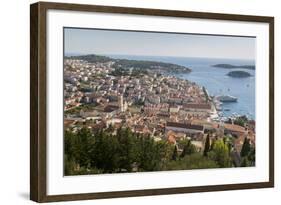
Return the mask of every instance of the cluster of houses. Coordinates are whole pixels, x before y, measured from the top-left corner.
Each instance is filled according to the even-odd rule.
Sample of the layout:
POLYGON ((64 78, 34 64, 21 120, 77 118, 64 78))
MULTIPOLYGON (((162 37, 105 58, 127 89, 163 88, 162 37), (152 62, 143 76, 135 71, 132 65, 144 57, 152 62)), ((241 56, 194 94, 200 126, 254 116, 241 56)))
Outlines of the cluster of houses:
POLYGON ((255 131, 254 122, 245 127, 229 123, 217 122, 211 117, 216 115, 216 109, 212 101, 210 101, 203 88, 194 83, 171 76, 163 75, 156 75, 151 72, 139 76, 121 75, 118 76, 110 74, 114 71, 114 61, 102 63, 90 63, 82 60, 66 59, 64 62, 64 111, 65 109, 64 120, 65 128, 70 129, 74 131, 84 126, 94 130, 111 127, 115 128, 128 127, 134 132, 152 136, 156 140, 166 140, 170 143, 177 144, 177 141, 186 138, 190 138, 196 147, 200 150, 204 145, 206 134, 209 130, 215 133, 215 137, 230 135, 235 138, 235 150, 240 151, 245 137, 250 138, 252 143, 255 143, 255 131))

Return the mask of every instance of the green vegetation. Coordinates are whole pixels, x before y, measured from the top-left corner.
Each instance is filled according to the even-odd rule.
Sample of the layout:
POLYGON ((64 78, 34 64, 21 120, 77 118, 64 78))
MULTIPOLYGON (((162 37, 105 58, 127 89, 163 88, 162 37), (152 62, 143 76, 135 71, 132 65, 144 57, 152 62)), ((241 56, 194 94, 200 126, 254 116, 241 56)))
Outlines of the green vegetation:
POLYGON ((191 142, 191 140, 183 140, 179 141, 178 145, 183 147, 183 148, 182 152, 180 156, 182 158, 186 156, 186 155, 190 155, 197 152, 196 149, 196 148, 191 142))
POLYGON ((255 69, 255 65, 239 65, 223 64, 215 64, 217 65, 212 65, 212 67, 222 68, 229 69, 241 68, 253 70, 255 69))
POLYGON ((139 100, 136 101, 135 100, 134 105, 139 106, 143 106, 145 104, 144 101, 143 101, 139 99, 139 100))
POLYGON ((68 110, 65 110, 64 113, 65 115, 70 114, 76 114, 80 112, 81 110, 85 111, 89 111, 94 109, 96 106, 96 104, 92 103, 90 104, 82 104, 78 106, 68 110))
POLYGON ((238 78, 244 78, 249 77, 252 75, 250 73, 243 71, 232 71, 227 74, 227 75, 231 77, 238 78))
POLYGON ((171 159, 175 161, 178 159, 178 151, 177 146, 174 146, 174 152, 173 150, 172 158, 171 159))
POLYGON ((112 59, 108 57, 104 56, 97 55, 91 54, 89 55, 85 55, 75 56, 65 57, 65 59, 75 59, 87 61, 90 63, 103 63, 111 61, 112 59))
POLYGON ((120 59, 116 59, 116 61, 113 67, 118 68, 122 67, 123 68, 128 69, 132 68, 139 69, 160 70, 165 72, 178 73, 185 73, 191 72, 191 69, 190 69, 186 67, 175 64, 169 63, 160 62, 152 61, 136 60, 120 59))
POLYGON ((225 140, 220 139, 213 142, 213 143, 211 151, 208 154, 208 158, 209 158, 215 161, 219 166, 220 167, 231 167, 232 165, 232 160, 229 154, 230 154, 230 152, 228 144, 223 141, 225 140))
POLYGON ((241 160, 242 158, 241 163, 241 167, 244 167, 253 166, 255 162, 255 148, 251 146, 250 141, 251 140, 245 137, 244 141, 240 154, 241 160))
POLYGON ((206 138, 204 150, 204 154, 203 152, 204 156, 207 156, 209 151, 210 151, 210 138, 209 133, 206 138))
POLYGON ((81 111, 82 107, 80 106, 78 106, 71 109, 67 110, 64 111, 64 115, 73 114, 79 113, 81 111))
POLYGON ((117 68, 109 74, 115 76, 130 76, 135 77, 133 76, 147 75, 148 73, 149 72, 145 69, 130 69, 132 70, 126 69, 120 67, 118 68, 117 68))
MULTIPOLYGON (((97 174, 106 173, 138 172, 147 171, 175 170, 186 169, 197 169, 208 168, 233 167, 228 142, 223 140, 215 140, 210 146, 210 140, 206 139, 205 149, 204 152, 198 151, 191 141, 186 139, 180 140, 177 145, 172 145, 165 141, 156 141, 151 137, 134 133, 129 129, 120 129, 113 131, 112 126, 105 130, 99 130, 93 133, 90 129, 83 128, 76 133, 65 131, 65 137, 64 141, 65 145, 64 156, 65 160, 64 167, 64 171, 65 175, 97 174)), ((248 165, 251 161, 254 155, 247 149, 245 144, 245 154, 246 156, 244 164, 248 165)))
POLYGON ((234 121, 234 124, 239 125, 244 127, 247 122, 248 124, 248 118, 244 115, 242 116, 237 117, 234 121))
POLYGON ((84 174, 103 173, 114 173, 138 171, 153 171, 162 170, 165 163, 171 155, 172 151, 172 147, 166 142, 156 142, 148 136, 140 136, 132 132, 128 129, 118 129, 116 135, 112 135, 109 131, 100 130, 94 133, 87 129, 83 128, 75 134, 68 131, 65 132, 65 174, 68 175, 84 174))
MULTIPOLYGON (((247 126, 245 125, 249 122, 249 118, 248 120, 247 116, 244 115, 236 117, 233 121, 234 124, 237 125, 244 127, 247 126)), ((229 119, 225 121, 225 123, 229 123, 232 124, 232 119, 229 118, 229 119)))
POLYGON ((162 62, 152 61, 136 60, 120 59, 116 59, 105 56, 91 54, 89 55, 83 55, 77 56, 65 57, 65 59, 75 59, 82 60, 86 61, 90 63, 102 63, 111 62, 109 61, 115 62, 113 65, 114 68, 118 69, 122 68, 123 69, 129 70, 133 68, 135 69, 135 75, 137 75, 137 72, 143 72, 142 69, 155 70, 159 70, 164 72, 179 73, 187 73, 191 72, 191 69, 184 66, 179 65, 175 64, 162 62))
POLYGON ((185 157, 180 159, 177 161, 172 161, 168 162, 166 166, 166 170, 181 170, 198 169, 215 168, 219 168, 218 164, 214 161, 201 155, 200 153, 193 153, 193 154, 185 156, 185 157))

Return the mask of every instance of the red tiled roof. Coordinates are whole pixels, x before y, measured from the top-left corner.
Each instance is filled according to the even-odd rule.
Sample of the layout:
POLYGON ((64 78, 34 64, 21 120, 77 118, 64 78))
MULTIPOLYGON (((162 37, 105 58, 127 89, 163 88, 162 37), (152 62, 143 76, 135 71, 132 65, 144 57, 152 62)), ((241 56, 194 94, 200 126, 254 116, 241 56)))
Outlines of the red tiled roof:
POLYGON ((245 128, 241 126, 233 124, 225 123, 224 126, 224 128, 231 131, 244 133, 245 132, 245 128))
POLYGON ((72 124, 73 122, 74 124, 74 120, 70 120, 66 119, 64 121, 64 126, 66 126, 66 127, 72 124))
POLYGON ((184 103, 183 108, 187 108, 188 110, 188 108, 197 109, 211 109, 211 105, 210 104, 206 104, 200 103, 202 104, 188 103, 190 104, 185 104, 184 103))
POLYGON ((167 122, 166 126, 173 127, 183 128, 187 129, 202 130, 203 132, 204 127, 201 125, 197 125, 187 124, 175 122, 167 122))

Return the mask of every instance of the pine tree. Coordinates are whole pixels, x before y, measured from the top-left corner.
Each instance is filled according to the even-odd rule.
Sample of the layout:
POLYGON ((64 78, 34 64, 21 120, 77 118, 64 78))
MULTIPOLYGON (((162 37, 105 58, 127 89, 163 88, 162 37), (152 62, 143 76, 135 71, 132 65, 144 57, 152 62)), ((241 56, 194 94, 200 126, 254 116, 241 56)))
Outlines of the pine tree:
POLYGON ((209 152, 207 156, 214 160, 215 160, 220 167, 230 167, 232 165, 230 155, 229 157, 229 152, 228 147, 223 141, 222 139, 218 139, 220 140, 216 140, 213 144, 212 142, 213 147, 212 151, 209 152))
POLYGON ((255 147, 251 147, 251 149, 248 156, 248 160, 250 161, 251 166, 255 165, 255 147))
POLYGON ((180 158, 183 158, 186 154, 186 152, 187 146, 185 145, 181 154, 180 153, 180 158))
POLYGON ((242 158, 242 161, 240 166, 243 167, 249 167, 250 165, 250 163, 247 157, 243 157, 245 158, 242 158))
POLYGON ((172 157, 172 160, 175 160, 173 161, 177 160, 178 156, 178 153, 177 146, 175 145, 172 157))
POLYGON ((244 140, 244 141, 240 154, 241 157, 245 157, 248 156, 249 153, 251 149, 250 142, 250 141, 246 136, 244 140))
POLYGON ((205 143, 204 152, 204 156, 208 156, 207 155, 210 150, 210 138, 208 133, 205 143))

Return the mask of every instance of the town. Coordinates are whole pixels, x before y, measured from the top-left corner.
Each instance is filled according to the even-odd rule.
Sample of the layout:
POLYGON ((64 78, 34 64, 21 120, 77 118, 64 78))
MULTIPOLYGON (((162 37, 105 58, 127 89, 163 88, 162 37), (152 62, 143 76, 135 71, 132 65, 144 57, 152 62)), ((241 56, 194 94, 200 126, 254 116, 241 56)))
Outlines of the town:
POLYGON ((255 166, 254 160, 250 161, 245 164, 241 155, 242 149, 246 142, 253 150, 255 147, 255 120, 245 119, 241 116, 234 119, 222 120, 218 118, 218 112, 215 101, 208 93, 207 88, 200 86, 193 82, 175 77, 171 74, 161 70, 161 65, 156 69, 140 69, 133 67, 124 69, 120 66, 116 66, 116 61, 113 59, 91 62, 74 57, 64 58, 64 129, 76 133, 82 128, 86 128, 93 131, 110 128, 112 133, 116 133, 118 129, 128 129, 133 133, 140 135, 151 137, 155 142, 165 142, 176 147, 176 151, 179 155, 185 150, 180 141, 185 140, 189 140, 198 153, 202 153, 206 151, 206 146, 210 147, 213 142, 220 139, 229 141, 229 153, 232 163, 229 167, 250 166, 255 166))

